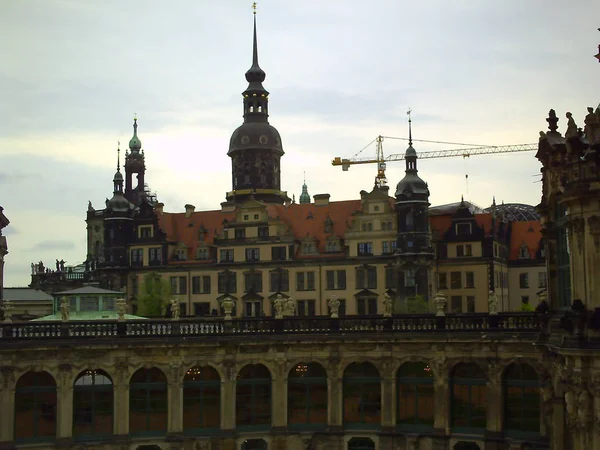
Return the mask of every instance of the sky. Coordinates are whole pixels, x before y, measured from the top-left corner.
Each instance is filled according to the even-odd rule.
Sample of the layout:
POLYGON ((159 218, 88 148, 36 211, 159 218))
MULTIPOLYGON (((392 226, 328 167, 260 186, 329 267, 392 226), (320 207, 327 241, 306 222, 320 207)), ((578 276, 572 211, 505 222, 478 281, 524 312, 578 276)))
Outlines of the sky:
MULTIPOLYGON (((0 42, 4 42, 0 67, 0 203, 11 223, 4 231, 10 246, 5 265, 5 286, 24 286, 30 283, 30 262, 43 261, 52 268, 54 259, 64 259, 68 265, 82 262, 86 256, 86 213, 88 200, 99 209, 111 195, 119 140, 123 151, 132 135, 132 120, 136 112, 147 165, 146 180, 168 212, 182 212, 188 202, 198 210, 219 209, 231 184, 231 163, 227 153, 230 135, 242 122, 242 93, 247 85, 244 74, 251 64, 252 34, 252 2, 245 0, 19 0, 0 3, 0 42)), ((359 198, 359 191, 372 189, 376 165, 352 166, 347 173, 330 164, 333 157, 351 157, 379 135, 407 138, 407 110, 411 108, 414 139, 497 146, 537 142, 550 108, 557 110, 561 132, 566 128, 565 112, 570 111, 580 127, 588 107, 600 102, 600 67, 593 55, 598 51, 600 4, 597 0, 578 0, 577 5, 557 0, 451 1, 348 0, 302 1, 261 0, 257 10, 259 61, 267 76, 264 86, 270 93, 270 123, 280 131, 285 154, 282 158, 282 189, 298 198, 305 175, 310 195, 329 193, 333 201, 359 198)), ((483 207, 501 201, 536 205, 540 200, 539 165, 532 152, 419 161, 419 175, 429 183, 432 206, 466 199, 483 207)), ((404 175, 404 162, 389 162, 386 170, 391 192, 404 175)), ((403 140, 385 139, 383 154, 403 153, 407 145, 403 140)), ((462 148, 458 145, 415 142, 416 152, 462 148)), ((359 156, 375 156, 375 145, 370 145, 359 156)))

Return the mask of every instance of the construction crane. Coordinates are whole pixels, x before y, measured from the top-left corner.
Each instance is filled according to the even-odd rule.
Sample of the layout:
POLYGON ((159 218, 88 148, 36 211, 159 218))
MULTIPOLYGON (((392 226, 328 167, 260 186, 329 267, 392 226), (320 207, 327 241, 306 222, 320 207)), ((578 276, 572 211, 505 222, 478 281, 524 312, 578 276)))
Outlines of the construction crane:
MULTIPOLYGON (((347 171, 351 165, 376 163, 378 168, 375 180, 376 185, 381 187, 387 184, 385 172, 387 162, 400 161, 404 160, 404 153, 392 154, 384 157, 383 148, 383 143, 384 139, 389 139, 410 140, 406 138, 388 137, 380 135, 359 151, 352 158, 344 159, 336 156, 332 161, 332 166, 341 166, 343 171, 347 171), (377 149, 375 158, 367 157, 355 157, 375 142, 376 142, 377 149)), ((435 151, 421 152, 417 154, 419 159, 426 159, 456 157, 470 158, 470 156, 531 151, 537 150, 539 144, 523 144, 499 146, 476 146, 472 144, 459 144, 447 142, 420 140, 414 139, 411 141, 420 142, 462 145, 473 145, 471 148, 451 149, 435 151)))

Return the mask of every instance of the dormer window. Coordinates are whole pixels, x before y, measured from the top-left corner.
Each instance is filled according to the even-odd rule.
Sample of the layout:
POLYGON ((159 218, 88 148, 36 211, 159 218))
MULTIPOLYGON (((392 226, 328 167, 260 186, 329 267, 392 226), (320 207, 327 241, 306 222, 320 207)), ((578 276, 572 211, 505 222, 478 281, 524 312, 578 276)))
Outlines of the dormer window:
POLYGON ((339 242, 336 240, 328 240, 326 244, 326 252, 338 252, 339 250, 339 242))
POLYGON ((471 228, 471 224, 469 223, 460 223, 455 225, 455 231, 457 236, 467 236, 471 235, 472 230, 471 228))
POLYGON ((188 259, 187 258, 187 248, 183 247, 184 248, 180 248, 176 249, 175 254, 175 259, 180 261, 188 259))
POLYGON ((312 254, 316 253, 316 246, 314 242, 304 242, 302 246, 302 253, 306 255, 312 254))
POLYGON ((325 219, 324 228, 325 233, 332 233, 333 229, 333 222, 329 216, 325 219))
POLYGON ((204 247, 202 247, 197 249, 196 258, 200 260, 204 260, 209 259, 209 252, 208 248, 204 247))

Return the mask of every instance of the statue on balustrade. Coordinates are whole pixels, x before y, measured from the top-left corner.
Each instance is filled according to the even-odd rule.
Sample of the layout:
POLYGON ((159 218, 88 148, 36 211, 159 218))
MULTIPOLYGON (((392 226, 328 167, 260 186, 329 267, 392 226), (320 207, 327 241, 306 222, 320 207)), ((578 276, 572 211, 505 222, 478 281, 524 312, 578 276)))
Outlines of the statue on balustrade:
POLYGON ((385 292, 383 301, 384 311, 384 317, 391 317, 393 313, 393 300, 389 294, 385 292))
POLYGON ((284 314, 284 310, 285 302, 281 294, 277 294, 277 296, 274 302, 275 316, 276 319, 282 319, 284 314))
POLYGON ((179 299, 175 298, 172 298, 171 303, 171 315, 173 320, 179 320, 180 318, 180 304, 179 299))
POLYGON ((63 321, 67 321, 69 320, 70 312, 70 306, 68 298, 66 296, 62 296, 64 297, 61 297, 60 305, 61 315, 61 320, 63 321))
POLYGON ((489 314, 492 315, 497 315, 498 313, 498 298, 494 291, 489 290, 489 294, 488 299, 489 314))
POLYGON ((339 318, 339 310, 340 302, 337 298, 336 296, 332 296, 329 300, 328 303, 331 313, 331 318, 339 318))

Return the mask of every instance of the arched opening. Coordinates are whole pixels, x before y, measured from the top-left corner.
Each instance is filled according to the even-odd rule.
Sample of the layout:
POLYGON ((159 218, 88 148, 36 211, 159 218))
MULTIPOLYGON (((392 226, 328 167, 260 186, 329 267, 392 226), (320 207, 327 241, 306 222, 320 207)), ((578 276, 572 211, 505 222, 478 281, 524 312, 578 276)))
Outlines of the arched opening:
POLYGON ((345 369, 343 377, 343 402, 344 426, 350 428, 378 428, 381 423, 381 382, 380 375, 376 367, 371 362, 363 362, 361 363, 352 363, 345 369))
POLYGON ((504 428, 506 433, 510 435, 529 435, 527 434, 539 435, 541 422, 541 406, 540 383, 539 377, 534 368, 527 364, 521 364, 513 363, 507 369, 504 375, 504 428))
POLYGON ((242 444, 242 450, 267 450, 268 448, 266 441, 262 439, 247 439, 249 440, 245 440, 242 444))
POLYGON ((429 428, 433 427, 434 419, 434 392, 433 373, 430 367, 426 364, 422 362, 411 362, 403 364, 398 370, 396 382, 397 386, 397 425, 411 429, 418 428, 429 428))
POLYGON ((30 371, 20 377, 16 385, 15 394, 15 426, 14 439, 19 442, 26 441, 41 441, 54 439, 56 435, 56 412, 57 406, 56 383, 53 377, 45 371, 37 372, 30 371))
POLYGON ((74 439, 87 439, 95 437, 105 437, 113 434, 113 408, 114 402, 113 395, 113 384, 111 378, 103 370, 87 370, 79 374, 74 383, 73 388, 73 435, 74 439))
POLYGON ((347 448, 349 450, 375 450, 375 444, 373 440, 369 438, 360 437, 356 437, 349 440, 347 448))
POLYGON ((199 431, 216 430, 220 428, 220 389, 221 381, 218 372, 213 368, 209 366, 196 366, 189 369, 186 373, 183 380, 183 426, 184 432, 193 433, 199 431))
POLYGON ((451 425, 454 430, 461 431, 471 431, 477 433, 481 432, 485 430, 487 421, 486 414, 487 391, 486 382, 486 375, 482 369, 475 364, 463 364, 457 365, 454 369, 450 380, 451 384, 451 425))
POLYGON ((327 400, 328 391, 327 386, 327 375, 325 370, 320 364, 314 363, 299 363, 291 369, 288 375, 288 426, 294 428, 324 428, 327 424, 328 405, 327 400))
POLYGON ((264 429, 270 428, 271 423, 271 375, 268 369, 262 364, 244 366, 238 373, 236 387, 236 427, 241 428, 264 429))
POLYGON ((168 404, 167 401, 167 380, 163 372, 155 367, 148 369, 140 369, 133 374, 130 381, 130 434, 139 436, 142 435, 158 435, 166 433, 167 429, 168 404))
POLYGON ((480 449, 479 445, 473 442, 470 442, 462 441, 457 443, 456 443, 453 448, 455 450, 480 450, 480 449))

